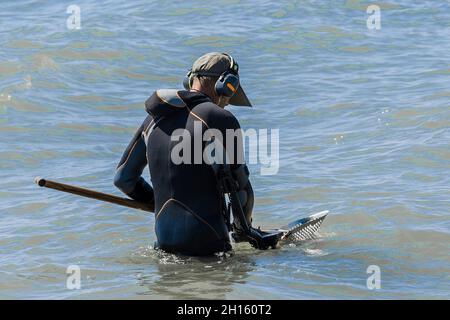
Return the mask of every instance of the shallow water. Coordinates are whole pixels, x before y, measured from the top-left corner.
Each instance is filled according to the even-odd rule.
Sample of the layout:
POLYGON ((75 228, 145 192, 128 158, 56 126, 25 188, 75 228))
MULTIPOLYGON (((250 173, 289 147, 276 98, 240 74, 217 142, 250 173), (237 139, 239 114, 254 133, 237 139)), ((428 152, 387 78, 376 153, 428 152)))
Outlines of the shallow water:
POLYGON ((282 1, 278 2, 225 0, 212 4, 201 1, 163 2, 75 1, 81 7, 81 30, 66 29, 68 1, 45 5, 35 1, 19 0, 2 5, 0 33, 0 298, 144 298, 238 298, 263 299, 324 298, 401 298, 450 298, 450 174, 450 5, 448 1, 392 1, 381 4, 381 30, 366 29, 368 1, 282 1), (153 215, 48 190, 38 189, 32 182, 37 175, 118 194, 112 184, 115 167, 132 134, 144 118, 143 101, 157 88, 179 88, 184 74, 196 57, 211 50, 231 52, 240 64, 242 82, 255 107, 251 109, 231 107, 244 128, 280 128, 280 169, 276 176, 259 176, 260 165, 250 165, 256 197, 255 224, 273 227, 309 213, 330 209, 318 240, 262 252, 243 244, 237 245, 232 256, 199 259, 168 255, 151 249, 155 240, 153 215), (66 267, 79 264, 82 274, 81 290, 66 289, 66 267), (366 285, 368 265, 381 267, 381 290, 369 290, 366 285))

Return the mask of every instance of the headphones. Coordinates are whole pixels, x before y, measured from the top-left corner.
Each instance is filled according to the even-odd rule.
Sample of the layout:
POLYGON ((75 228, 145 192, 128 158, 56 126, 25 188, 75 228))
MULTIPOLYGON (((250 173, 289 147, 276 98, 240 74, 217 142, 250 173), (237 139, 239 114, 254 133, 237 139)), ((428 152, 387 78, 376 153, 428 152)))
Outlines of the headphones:
POLYGON ((196 72, 192 72, 192 69, 189 70, 183 81, 183 85, 186 90, 190 89, 192 84, 192 80, 193 76, 200 76, 219 77, 215 84, 215 91, 218 96, 232 97, 238 89, 239 85, 239 77, 238 73, 239 67, 233 58, 230 54, 222 53, 230 58, 230 67, 224 72, 220 74, 211 72, 202 71, 196 72))

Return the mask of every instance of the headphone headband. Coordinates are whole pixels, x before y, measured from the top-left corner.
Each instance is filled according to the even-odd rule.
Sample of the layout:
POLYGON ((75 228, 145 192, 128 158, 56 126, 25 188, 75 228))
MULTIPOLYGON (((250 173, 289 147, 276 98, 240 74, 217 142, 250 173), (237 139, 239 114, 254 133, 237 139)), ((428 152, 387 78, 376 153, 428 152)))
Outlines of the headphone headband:
POLYGON ((205 76, 212 76, 212 77, 216 76, 220 76, 222 74, 212 72, 202 71, 194 72, 190 71, 190 75, 205 76))
POLYGON ((221 53, 228 57, 230 61, 229 67, 224 71, 220 73, 200 70, 198 71, 193 71, 190 69, 187 74, 183 81, 183 85, 185 89, 189 90, 191 88, 193 75, 194 76, 219 77, 215 84, 215 91, 218 96, 222 96, 231 97, 235 94, 239 86, 239 74, 238 76, 239 67, 238 65, 232 56, 226 53, 221 53))
POLYGON ((226 53, 222 53, 225 55, 229 57, 230 59, 230 65, 228 71, 233 73, 238 74, 239 68, 238 64, 236 62, 232 56, 226 53))
MULTIPOLYGON (((212 77, 217 76, 217 77, 222 75, 223 73, 219 73, 204 71, 199 71, 193 72, 191 68, 188 73, 188 76, 196 75, 199 76, 210 76, 212 77)), ((239 67, 232 56, 226 53, 222 53, 225 55, 230 58, 230 65, 228 69, 224 73, 229 72, 231 72, 235 74, 238 74, 239 67)))

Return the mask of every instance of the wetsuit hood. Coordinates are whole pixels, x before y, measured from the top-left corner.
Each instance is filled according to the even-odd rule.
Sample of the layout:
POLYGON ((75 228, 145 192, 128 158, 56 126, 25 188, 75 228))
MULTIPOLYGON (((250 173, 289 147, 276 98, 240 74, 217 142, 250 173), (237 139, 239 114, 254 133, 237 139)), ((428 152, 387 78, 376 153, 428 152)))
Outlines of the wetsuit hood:
POLYGON ((192 105, 212 100, 201 92, 193 91, 182 90, 172 89, 159 89, 152 94, 145 102, 145 108, 147 112, 155 119, 163 117, 167 117, 174 113, 192 105))

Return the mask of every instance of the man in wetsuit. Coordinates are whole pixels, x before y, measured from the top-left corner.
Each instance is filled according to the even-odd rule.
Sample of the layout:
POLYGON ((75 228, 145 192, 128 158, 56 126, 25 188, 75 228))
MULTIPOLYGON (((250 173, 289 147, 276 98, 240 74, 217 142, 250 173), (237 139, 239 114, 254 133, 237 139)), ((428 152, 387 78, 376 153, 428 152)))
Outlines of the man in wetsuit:
POLYGON ((223 140, 220 142, 229 158, 231 173, 237 184, 237 193, 247 224, 250 225, 253 206, 253 191, 248 177, 249 173, 242 157, 242 135, 237 134, 227 139, 226 129, 239 130, 240 126, 236 118, 228 111, 223 108, 227 105, 252 106, 239 83, 238 64, 229 54, 213 52, 204 55, 195 61, 184 82, 185 90, 164 89, 155 91, 144 104, 148 115, 126 149, 118 165, 113 183, 129 197, 155 207, 155 228, 158 247, 166 251, 190 255, 209 255, 231 249, 229 231, 233 231, 236 241, 242 233, 241 222, 235 218, 231 228, 223 194, 219 191, 215 167, 203 159, 203 151, 207 145, 206 141, 201 142, 199 150, 195 140, 207 130, 214 129, 222 133, 223 140), (190 148, 177 153, 173 151, 180 139, 180 128, 184 132, 181 137, 188 140, 186 145, 190 148), (143 170, 148 163, 152 187, 141 177, 143 170), (186 161, 174 161, 174 154, 181 157, 186 161), (198 160, 199 151, 201 160, 198 160))

